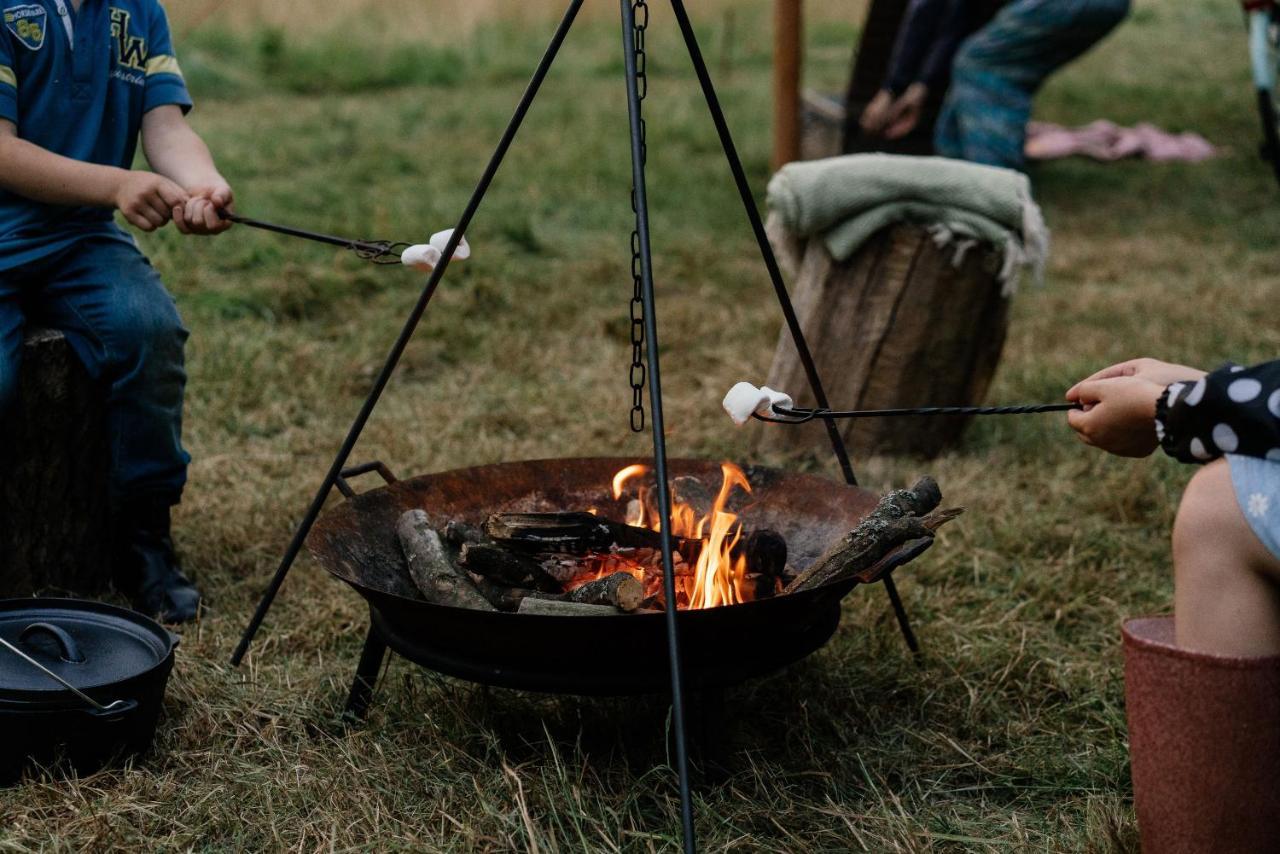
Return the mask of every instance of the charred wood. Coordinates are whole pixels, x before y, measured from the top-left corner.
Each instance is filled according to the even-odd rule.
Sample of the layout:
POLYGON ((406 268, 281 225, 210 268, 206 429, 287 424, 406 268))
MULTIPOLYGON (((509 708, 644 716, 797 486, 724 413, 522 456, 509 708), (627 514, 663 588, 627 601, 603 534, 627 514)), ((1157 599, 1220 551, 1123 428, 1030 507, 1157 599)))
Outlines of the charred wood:
POLYGON ((431 526, 426 513, 421 510, 411 510, 401 516, 397 525, 397 534, 408 565, 409 573, 415 585, 427 601, 441 605, 478 610, 493 611, 493 607, 480 593, 468 578, 454 566, 438 534, 431 526))
POLYGON ((465 545, 472 544, 482 544, 491 542, 481 529, 475 526, 454 520, 447 523, 444 530, 444 536, 445 542, 459 550, 465 545))
POLYGON ((556 593, 562 591, 562 585, 542 568, 538 561, 526 555, 514 552, 497 544, 469 543, 462 546, 459 563, 470 572, 503 586, 530 589, 543 592, 556 593))
POLYGON ((746 556, 748 569, 752 572, 774 577, 786 574, 788 552, 785 538, 779 533, 769 528, 746 532, 733 550, 733 557, 746 556))
MULTIPOLYGON (((499 514, 491 515, 485 523, 485 532, 495 541, 509 548, 535 553, 557 552, 564 553, 607 552, 613 547, 626 548, 661 548, 661 537, 659 532, 618 522, 586 512, 563 512, 559 513, 499 514)), ((679 549, 687 546, 698 547, 699 542, 673 538, 673 546, 679 549)))

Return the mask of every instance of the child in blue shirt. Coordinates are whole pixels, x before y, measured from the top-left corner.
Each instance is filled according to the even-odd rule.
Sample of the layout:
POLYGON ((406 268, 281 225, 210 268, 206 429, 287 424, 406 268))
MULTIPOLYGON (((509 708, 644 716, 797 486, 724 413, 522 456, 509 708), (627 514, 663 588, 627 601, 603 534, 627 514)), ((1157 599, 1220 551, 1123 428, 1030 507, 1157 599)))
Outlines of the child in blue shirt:
POLYGON ((170 539, 169 510, 181 498, 189 459, 181 444, 185 331, 171 297, 131 236, 114 223, 117 209, 130 224, 148 233, 171 222, 184 234, 217 234, 229 226, 217 213, 232 204, 232 191, 185 117, 192 104, 171 44, 166 16, 158 0, 0 0, 0 307, 0 414, 14 398, 24 324, 37 323, 61 329, 88 370, 108 391, 112 502, 118 542, 112 554, 116 584, 133 596, 136 607, 172 622, 191 620, 199 613, 200 593, 182 574, 170 539), (139 136, 151 171, 131 170, 139 136))

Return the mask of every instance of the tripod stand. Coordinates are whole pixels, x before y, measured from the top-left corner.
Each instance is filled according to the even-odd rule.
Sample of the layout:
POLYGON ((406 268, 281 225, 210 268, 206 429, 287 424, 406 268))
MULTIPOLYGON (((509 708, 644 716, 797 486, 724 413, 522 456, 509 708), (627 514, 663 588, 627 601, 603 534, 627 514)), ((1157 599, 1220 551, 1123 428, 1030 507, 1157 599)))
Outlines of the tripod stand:
MULTIPOLYGON (((666 628, 671 678, 676 763, 680 786, 685 851, 695 850, 685 720, 684 682, 677 626, 670 493, 667 464, 646 181, 646 133, 642 109, 648 83, 644 37, 650 20, 648 0, 620 0, 633 177, 632 200, 636 223, 632 236, 633 295, 631 301, 633 360, 631 378, 633 391, 632 430, 645 430, 644 394, 647 389, 649 404, 648 426, 652 432, 666 604, 666 628)), ((410 313, 371 389, 294 535, 233 656, 231 664, 239 666, 351 454, 502 163, 585 1, 571 1, 517 106, 437 264, 410 313)), ((796 345, 818 408, 830 407, 777 264, 683 0, 670 1, 788 329, 796 345)), ((847 450, 835 424, 828 419, 824 424, 846 483, 858 483, 847 450)), ((905 610, 890 576, 885 576, 884 585, 904 636, 913 653, 918 649, 905 610)))

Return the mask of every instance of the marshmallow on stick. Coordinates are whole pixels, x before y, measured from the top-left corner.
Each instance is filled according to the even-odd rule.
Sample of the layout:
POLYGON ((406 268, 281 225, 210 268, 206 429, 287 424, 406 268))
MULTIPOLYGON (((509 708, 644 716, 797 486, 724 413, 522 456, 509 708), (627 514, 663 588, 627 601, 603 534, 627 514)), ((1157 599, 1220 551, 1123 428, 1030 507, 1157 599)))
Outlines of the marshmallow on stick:
MULTIPOLYGON (((453 228, 433 234, 428 244, 419 244, 408 247, 401 255, 401 264, 426 272, 432 272, 443 258, 443 253, 454 233, 453 228)), ((452 260, 461 261, 468 259, 471 253, 469 245, 464 237, 457 246, 452 260)))
POLYGON ((723 400, 722 405, 736 425, 742 426, 756 414, 776 418, 787 417, 775 411, 774 406, 789 409, 794 407, 794 401, 789 395, 766 387, 758 388, 748 382, 739 382, 731 388, 723 400))

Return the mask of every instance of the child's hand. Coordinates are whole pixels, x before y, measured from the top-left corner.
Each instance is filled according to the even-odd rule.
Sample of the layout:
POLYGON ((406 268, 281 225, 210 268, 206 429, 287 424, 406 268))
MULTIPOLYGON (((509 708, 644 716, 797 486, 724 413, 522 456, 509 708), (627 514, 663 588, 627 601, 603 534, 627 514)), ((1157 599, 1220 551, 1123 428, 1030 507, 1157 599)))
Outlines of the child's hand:
POLYGON ((165 177, 152 172, 128 170, 124 173, 116 192, 115 205, 132 225, 146 232, 150 232, 162 227, 170 220, 173 211, 188 202, 188 194, 179 185, 165 177))
POLYGON ((1152 453, 1158 444, 1155 428, 1156 404, 1167 385, 1133 375, 1081 381, 1067 393, 1068 400, 1082 404, 1085 409, 1068 412, 1068 423, 1085 443, 1120 456, 1143 457, 1152 453))
POLYGON ((194 187, 189 190, 190 196, 185 205, 173 208, 173 218, 176 226, 183 234, 202 235, 214 235, 224 232, 232 226, 231 221, 223 219, 218 211, 231 209, 234 199, 230 186, 224 180, 207 186, 194 187))
MULTIPOLYGON (((1190 367, 1161 361, 1151 358, 1139 358, 1116 364, 1095 373, 1081 382, 1087 382, 1118 377, 1137 377, 1166 387, 1176 382, 1198 380, 1207 375, 1205 371, 1190 367)), ((1074 400, 1073 395, 1081 385, 1077 385, 1067 392, 1068 398, 1074 400)))

